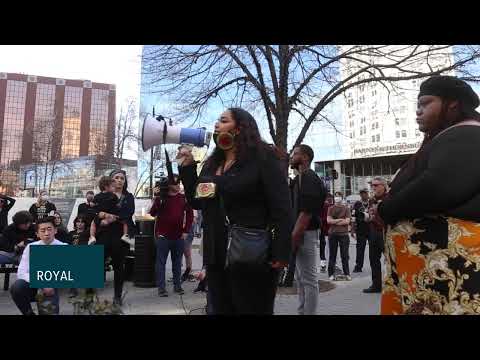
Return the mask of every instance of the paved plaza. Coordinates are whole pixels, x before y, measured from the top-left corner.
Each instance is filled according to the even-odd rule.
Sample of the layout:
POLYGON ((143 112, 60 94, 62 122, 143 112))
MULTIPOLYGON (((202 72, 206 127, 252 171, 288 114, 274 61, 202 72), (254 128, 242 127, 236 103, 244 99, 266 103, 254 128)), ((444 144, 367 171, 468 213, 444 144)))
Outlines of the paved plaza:
MULTIPOLYGON (((126 282, 124 288, 126 295, 123 310, 125 314, 144 315, 205 315, 204 308, 206 304, 206 293, 192 293, 198 282, 186 282, 182 285, 186 293, 181 297, 173 292, 173 284, 168 282, 167 287, 170 296, 166 298, 158 298, 156 288, 140 288, 133 286, 133 282, 126 282)), ((367 246, 363 273, 352 273, 352 281, 346 282, 335 282, 335 289, 320 293, 318 315, 375 315, 379 313, 380 307, 380 294, 365 294, 361 291, 370 285, 370 269, 368 261, 368 244, 367 246)), ((298 295, 279 295, 275 301, 275 315, 297 315, 298 295)), ((16 315, 20 314, 11 299, 9 292, 0 290, 0 315, 16 315)), ((101 299, 113 300, 113 272, 108 272, 107 281, 104 289, 99 289, 98 294, 101 299)), ((68 291, 61 289, 60 314, 73 315, 73 305, 68 302, 68 291)), ((193 262, 194 271, 201 268, 202 260, 198 252, 198 239, 194 239, 193 262)), ((350 270, 354 268, 355 254, 355 240, 352 239, 350 247, 350 270)), ((167 279, 171 277, 171 264, 169 258, 167 264, 167 279)), ((326 273, 319 273, 319 280, 329 281, 326 273)), ((16 280, 16 274, 11 274, 11 284, 16 280)), ((3 284, 3 274, 0 274, 0 284, 3 284)), ((338 254, 337 265, 341 265, 340 258, 338 254)))

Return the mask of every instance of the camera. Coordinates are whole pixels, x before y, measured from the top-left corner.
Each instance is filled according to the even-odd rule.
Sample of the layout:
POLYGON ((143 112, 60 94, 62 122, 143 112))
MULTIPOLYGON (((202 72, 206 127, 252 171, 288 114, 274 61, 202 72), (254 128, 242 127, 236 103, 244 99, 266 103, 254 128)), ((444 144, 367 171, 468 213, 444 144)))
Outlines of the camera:
POLYGON ((161 176, 158 181, 155 182, 155 187, 159 189, 159 192, 155 194, 155 196, 159 196, 162 199, 166 199, 168 195, 169 187, 169 181, 168 177, 161 176))

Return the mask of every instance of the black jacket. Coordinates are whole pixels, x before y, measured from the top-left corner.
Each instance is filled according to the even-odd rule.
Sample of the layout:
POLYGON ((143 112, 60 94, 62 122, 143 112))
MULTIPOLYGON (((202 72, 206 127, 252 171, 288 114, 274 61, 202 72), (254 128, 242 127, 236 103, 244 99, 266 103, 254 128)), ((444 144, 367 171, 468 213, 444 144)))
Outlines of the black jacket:
POLYGON ((43 218, 48 216, 48 214, 52 211, 57 211, 56 206, 52 203, 48 201, 47 201, 45 205, 46 206, 37 207, 37 203, 32 204, 32 205, 29 210, 29 211, 32 216, 34 220, 35 224, 39 218, 43 218))
POLYGON ((352 214, 355 218, 355 226, 356 226, 355 230, 357 234, 365 236, 368 235, 369 229, 369 224, 366 222, 365 217, 366 219, 365 213, 369 214, 368 213, 368 200, 366 205, 361 201, 356 201, 353 206, 352 214))
POLYGON ((69 233, 65 226, 63 225, 61 225, 57 227, 57 232, 55 236, 56 239, 64 243, 70 243, 70 238, 69 233))
POLYGON ((225 265, 227 242, 227 230, 225 224, 225 215, 222 211, 218 196, 213 199, 205 199, 199 200, 194 198, 197 182, 213 182, 217 184, 217 191, 223 198, 226 212, 231 223, 252 228, 265 228, 270 224, 275 228, 276 236, 272 245, 272 260, 288 262, 291 249, 292 213, 288 184, 281 164, 272 152, 267 151, 251 155, 248 160, 242 163, 236 162, 224 175, 215 176, 215 169, 202 168, 200 179, 197 175, 196 165, 181 167, 179 171, 185 190, 187 200, 193 208, 202 210, 204 231, 203 244, 203 259, 204 265, 225 265))
POLYGON ((15 245, 23 241, 30 239, 36 240, 36 237, 33 224, 26 232, 17 228, 15 224, 12 223, 4 229, 1 237, 0 238, 0 250, 8 252, 14 252, 15 245))
POLYGON ((92 221, 95 217, 96 216, 96 212, 94 206, 90 206, 86 203, 83 203, 78 206, 78 210, 77 214, 79 215, 83 215, 84 216, 88 226, 89 226, 92 221))
POLYGON ((68 243, 71 245, 88 245, 89 235, 89 228, 84 231, 79 233, 75 230, 72 231, 68 233, 69 237, 69 239, 68 243))
POLYGON ((0 211, 0 232, 1 232, 7 227, 8 223, 8 214, 9 210, 13 207, 16 201, 16 200, 10 197, 4 195, 0 195, 0 198, 4 199, 6 203, 5 203, 3 207, 0 211))
POLYGON ((403 219, 413 219, 432 214, 450 216, 465 220, 480 222, 480 126, 466 125, 449 129, 435 138, 424 147, 423 151, 419 153, 413 174, 403 171, 398 174, 387 197, 378 207, 379 214, 386 223, 391 224, 403 219))

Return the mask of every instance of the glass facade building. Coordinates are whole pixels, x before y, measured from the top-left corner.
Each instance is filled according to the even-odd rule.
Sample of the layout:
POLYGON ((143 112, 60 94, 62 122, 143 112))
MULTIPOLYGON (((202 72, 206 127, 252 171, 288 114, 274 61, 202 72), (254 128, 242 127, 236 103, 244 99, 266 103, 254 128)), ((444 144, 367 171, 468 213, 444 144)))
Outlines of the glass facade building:
POLYGON ((21 166, 32 165, 39 171, 42 167, 49 168, 48 164, 83 157, 100 155, 108 158, 113 156, 115 133, 115 101, 116 93, 114 85, 97 83, 86 80, 75 80, 9 73, 0 73, 0 191, 9 194, 16 193, 24 188, 25 182, 19 173, 21 166))

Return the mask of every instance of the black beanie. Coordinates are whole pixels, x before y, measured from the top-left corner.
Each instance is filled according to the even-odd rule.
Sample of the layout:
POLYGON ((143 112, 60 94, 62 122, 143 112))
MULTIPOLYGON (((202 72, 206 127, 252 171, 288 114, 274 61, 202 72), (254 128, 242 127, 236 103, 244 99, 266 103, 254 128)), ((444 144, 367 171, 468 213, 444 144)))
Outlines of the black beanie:
POLYGON ((473 110, 479 106, 480 102, 478 95, 473 90, 469 84, 459 78, 451 76, 442 76, 440 75, 431 77, 424 81, 420 86, 418 97, 426 95, 437 96, 443 98, 454 100, 458 100, 463 106, 464 110, 473 110))

